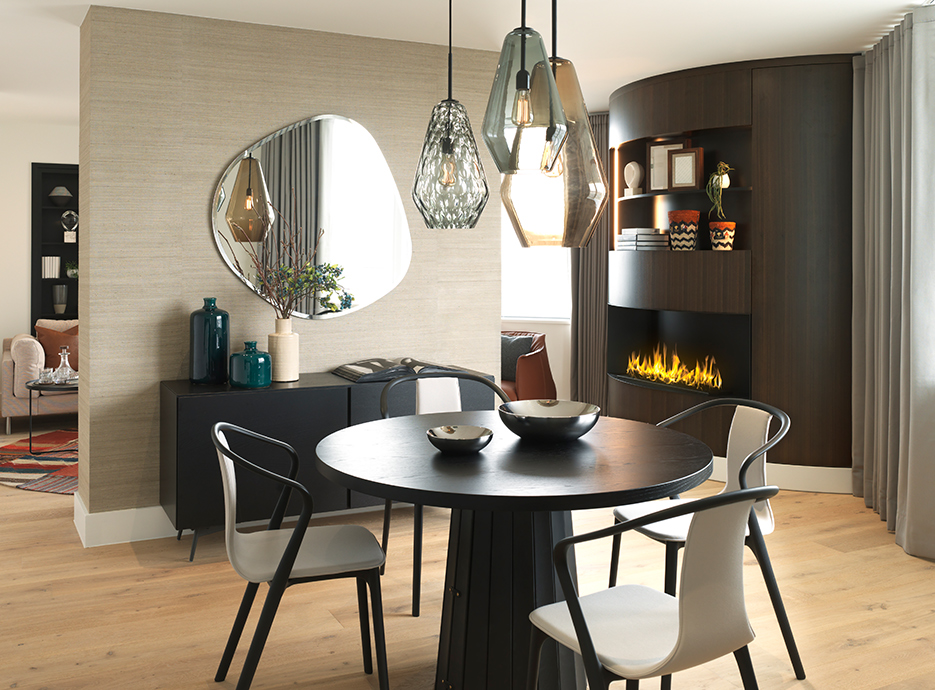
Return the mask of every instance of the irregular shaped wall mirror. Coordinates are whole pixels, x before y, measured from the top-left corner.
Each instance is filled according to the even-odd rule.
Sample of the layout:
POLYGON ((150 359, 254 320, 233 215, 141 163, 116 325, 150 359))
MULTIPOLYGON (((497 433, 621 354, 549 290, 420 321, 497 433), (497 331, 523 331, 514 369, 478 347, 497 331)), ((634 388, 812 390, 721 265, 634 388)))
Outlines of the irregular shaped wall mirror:
POLYGON ((295 239, 295 250, 312 257, 315 266, 337 265, 342 271, 338 281, 344 290, 331 294, 314 293, 296 303, 292 316, 318 319, 347 314, 375 302, 395 288, 407 272, 411 258, 411 238, 400 195, 388 165, 372 135, 359 123, 337 115, 321 115, 289 126, 262 139, 239 155, 224 172, 216 189, 211 215, 215 242, 226 264, 251 289, 262 297, 252 256, 278 264, 276 252, 283 252, 283 242, 295 239), (231 205, 243 202, 245 188, 248 200, 245 207, 259 209, 259 223, 242 229, 244 222, 231 205), (268 192, 268 206, 262 199, 264 190, 268 192), (266 209, 271 220, 266 230, 266 209))

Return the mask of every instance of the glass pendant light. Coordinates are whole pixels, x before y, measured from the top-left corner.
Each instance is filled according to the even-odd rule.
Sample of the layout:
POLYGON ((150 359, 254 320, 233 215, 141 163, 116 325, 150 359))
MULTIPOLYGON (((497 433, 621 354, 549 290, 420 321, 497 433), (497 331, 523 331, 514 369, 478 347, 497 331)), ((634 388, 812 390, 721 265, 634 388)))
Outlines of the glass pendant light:
POLYGON ((269 195, 259 161, 249 153, 241 160, 231 197, 225 217, 236 242, 263 242, 271 224, 274 212, 269 200, 269 195))
POLYGON ((500 173, 515 173, 521 171, 551 170, 564 143, 567 131, 566 118, 549 64, 544 42, 539 34, 525 25, 525 0, 522 1, 522 26, 507 35, 504 41, 483 124, 483 137, 500 173))
MULTIPOLYGON (((521 172, 504 176, 501 185, 501 198, 522 247, 537 246, 583 247, 588 244, 607 203, 607 181, 575 70, 571 62, 554 56, 550 61, 567 122, 568 134, 553 170, 545 172, 521 172)), ((553 55, 556 51, 556 28, 557 0, 553 0, 553 55)))
POLYGON ((428 228, 437 229, 474 228, 487 202, 489 193, 485 174, 466 110, 452 95, 451 0, 449 0, 448 98, 434 107, 427 130, 412 189, 412 197, 428 228))

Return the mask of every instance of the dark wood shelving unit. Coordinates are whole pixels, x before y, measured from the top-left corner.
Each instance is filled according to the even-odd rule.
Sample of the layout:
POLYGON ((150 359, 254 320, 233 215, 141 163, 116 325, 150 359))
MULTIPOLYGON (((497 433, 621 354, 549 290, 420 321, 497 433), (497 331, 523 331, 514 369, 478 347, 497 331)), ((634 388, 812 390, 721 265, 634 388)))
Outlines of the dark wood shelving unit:
MULTIPOLYGON (((701 212, 701 252, 609 251, 609 319, 629 309, 749 315, 751 397, 784 409, 793 420, 790 434, 769 455, 770 461, 792 465, 850 467, 851 237, 852 55, 831 55, 756 61, 700 68, 642 80, 616 90, 610 98, 611 182, 617 202, 613 207, 615 230, 631 227, 668 228, 667 211, 690 208, 701 212), (691 146, 704 148, 704 182, 722 159, 734 168, 724 200, 726 219, 738 223, 733 252, 708 251, 707 214, 710 204, 703 190, 647 191, 646 144, 690 138, 691 146), (644 166, 643 194, 623 197, 623 168, 632 160, 644 166)), ((654 423, 706 398, 702 393, 660 390, 623 382, 610 371, 608 412, 654 423)), ((729 427, 729 415, 682 430, 697 434, 718 452, 729 427)))
POLYGON ((66 263, 78 263, 78 242, 65 242, 62 216, 67 210, 78 212, 79 191, 78 186, 78 165, 70 164, 32 163, 32 196, 31 200, 32 218, 31 289, 31 322, 33 326, 38 319, 78 319, 78 279, 66 277, 66 263), (64 313, 55 313, 53 305, 53 285, 64 285, 68 287, 67 303, 64 313), (60 256, 60 269, 57 277, 43 278, 42 256, 60 256), (53 204, 49 197, 50 192, 57 186, 63 186, 71 192, 72 196, 68 203, 61 206, 53 204))

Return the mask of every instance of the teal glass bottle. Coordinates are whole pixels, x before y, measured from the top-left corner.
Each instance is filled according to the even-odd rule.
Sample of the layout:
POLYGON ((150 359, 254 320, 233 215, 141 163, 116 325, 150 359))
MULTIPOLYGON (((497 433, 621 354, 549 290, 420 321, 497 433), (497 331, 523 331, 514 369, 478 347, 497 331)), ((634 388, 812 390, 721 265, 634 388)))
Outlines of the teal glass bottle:
POLYGON ((229 316, 227 312, 216 307, 216 298, 208 297, 204 298, 204 307, 192 313, 190 319, 190 379, 193 384, 224 384, 228 381, 229 345, 229 316))
POLYGON ((244 388, 261 388, 268 387, 271 383, 271 358, 268 352, 257 351, 257 341, 244 341, 245 348, 243 352, 235 353, 230 356, 230 382, 232 386, 244 388))

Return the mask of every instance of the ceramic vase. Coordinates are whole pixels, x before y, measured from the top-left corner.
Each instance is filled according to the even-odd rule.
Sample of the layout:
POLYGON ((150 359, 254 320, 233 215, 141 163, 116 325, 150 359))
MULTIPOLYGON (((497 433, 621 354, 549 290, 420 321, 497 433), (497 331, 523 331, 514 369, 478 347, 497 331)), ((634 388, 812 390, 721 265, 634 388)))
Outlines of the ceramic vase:
POLYGON ((227 312, 216 307, 216 297, 203 298, 205 307, 192 313, 190 317, 190 379, 192 383, 203 384, 225 384, 228 379, 229 347, 229 316, 227 312))
POLYGON ((292 332, 292 318, 286 319, 276 319, 276 332, 268 335, 268 348, 272 363, 272 381, 296 381, 299 377, 299 334, 292 332))
POLYGON ((676 210, 668 213, 670 225, 669 230, 670 248, 677 251, 688 250, 696 250, 697 244, 700 212, 693 210, 676 210))
POLYGON ((727 222, 719 221, 717 222, 709 222, 711 244, 713 250, 732 250, 732 247, 736 231, 734 222, 727 222))
POLYGON ((264 388, 270 386, 272 370, 270 354, 257 350, 257 341, 244 341, 245 348, 243 352, 235 353, 230 356, 230 382, 232 386, 244 388, 264 388))

